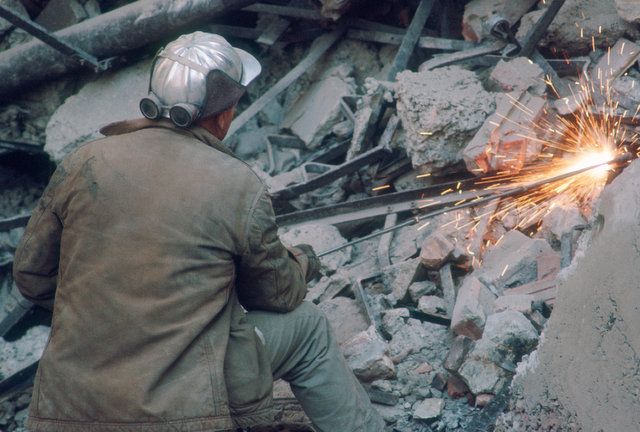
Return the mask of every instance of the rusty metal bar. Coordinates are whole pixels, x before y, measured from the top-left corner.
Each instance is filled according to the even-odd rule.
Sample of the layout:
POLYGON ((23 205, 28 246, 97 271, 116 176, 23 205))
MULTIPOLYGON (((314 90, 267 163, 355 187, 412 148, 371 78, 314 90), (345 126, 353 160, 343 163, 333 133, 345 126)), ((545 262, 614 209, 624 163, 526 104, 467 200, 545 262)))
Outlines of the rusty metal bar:
POLYGON ((437 216, 448 212, 455 211, 465 208, 473 207, 498 199, 519 195, 547 184, 562 180, 605 165, 615 165, 629 161, 633 157, 628 152, 609 161, 596 164, 576 170, 553 177, 510 189, 503 192, 495 193, 469 201, 460 204, 456 206, 446 207, 413 218, 389 228, 378 231, 341 245, 318 253, 318 257, 324 256, 347 247, 379 236, 391 231, 416 224, 423 220, 437 216))
MULTIPOLYGON (((453 181, 418 189, 396 192, 364 199, 293 212, 276 216, 277 225, 290 227, 312 222, 327 224, 338 224, 377 217, 407 211, 416 211, 422 208, 437 208, 454 203, 464 198, 470 199, 491 194, 491 191, 468 192, 461 194, 440 195, 445 191, 456 186, 459 181, 453 181), (438 201, 426 202, 436 197, 438 201)), ((462 181, 463 186, 470 185, 477 179, 475 177, 462 181)))
POLYGON ((566 0, 553 0, 539 20, 527 35, 522 43, 522 47, 519 53, 520 56, 530 57, 534 52, 538 43, 545 33, 552 21, 553 21, 559 10, 564 4, 566 0))
POLYGON ((395 76, 401 71, 405 69, 413 52, 432 9, 434 4, 434 0, 421 0, 418 6, 410 24, 407 30, 389 71, 387 76, 388 80, 395 80, 395 76))
POLYGON ((281 199, 289 199, 294 198, 303 193, 308 192, 329 184, 334 181, 363 167, 380 160, 391 153, 390 149, 386 146, 378 146, 328 171, 310 179, 306 182, 295 184, 286 188, 272 192, 272 197, 274 200, 281 199))

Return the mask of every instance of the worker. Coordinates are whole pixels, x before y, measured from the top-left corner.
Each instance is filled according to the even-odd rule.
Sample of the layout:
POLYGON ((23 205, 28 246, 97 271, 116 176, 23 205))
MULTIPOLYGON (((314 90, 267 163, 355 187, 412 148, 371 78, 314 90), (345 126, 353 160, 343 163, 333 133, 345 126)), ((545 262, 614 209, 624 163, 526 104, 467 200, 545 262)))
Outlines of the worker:
POLYGON ((13 272, 16 284, 26 298, 53 311, 50 338, 39 363, 27 425, 33 432, 129 432, 266 430, 273 423, 272 384, 275 379, 286 379, 316 429, 322 432, 382 432, 384 423, 340 353, 326 317, 313 305, 304 301, 307 283, 319 270, 319 261, 309 245, 286 249, 278 238, 273 209, 266 188, 252 170, 221 143, 229 128, 237 102, 262 67, 251 54, 232 46, 219 35, 198 32, 180 37, 158 53, 152 64, 148 94, 139 104, 145 118, 111 124, 102 130, 106 137, 81 146, 60 163, 34 211, 15 256, 13 272))

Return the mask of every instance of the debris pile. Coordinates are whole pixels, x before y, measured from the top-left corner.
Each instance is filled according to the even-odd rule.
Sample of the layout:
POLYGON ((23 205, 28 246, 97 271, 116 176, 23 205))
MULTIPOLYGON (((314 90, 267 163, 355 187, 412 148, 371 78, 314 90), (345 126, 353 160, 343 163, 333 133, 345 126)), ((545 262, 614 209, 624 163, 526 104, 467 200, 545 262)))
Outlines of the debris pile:
MULTIPOLYGON (((329 1, 280 4, 234 1, 229 19, 216 17, 227 10, 211 10, 214 21, 203 24, 189 14, 183 24, 219 33, 261 57, 264 72, 241 102, 225 143, 254 168, 270 188, 281 237, 286 244, 309 243, 321 254, 322 277, 310 283, 307 300, 317 304, 329 318, 348 362, 392 431, 532 430, 598 430, 587 424, 617 423, 617 414, 608 417, 575 394, 601 395, 599 408, 614 394, 598 392, 598 372, 602 370, 627 392, 618 399, 621 412, 640 412, 631 400, 637 397, 637 381, 632 309, 639 304, 620 290, 633 284, 635 249, 620 227, 631 226, 637 206, 625 213, 625 195, 634 206, 638 165, 634 162, 607 190, 600 211, 597 198, 607 183, 638 150, 638 107, 640 103, 639 33, 640 3, 620 0, 402 2, 329 1), (585 303, 590 307, 598 335, 578 331, 585 303), (569 363, 583 357, 574 337, 593 348, 585 359, 586 375, 569 363), (622 352, 620 361, 600 363, 603 352, 622 352), (617 274, 597 270, 615 256, 617 274), (577 163, 582 154, 599 157, 577 163)), ((0 115, 11 126, 0 133, 0 157, 25 152, 57 162, 87 140, 96 138, 105 123, 138 117, 138 100, 146 93, 150 59, 167 35, 148 34, 115 49, 86 44, 120 15, 118 31, 134 31, 138 23, 127 20, 143 2, 50 1, 41 13, 59 11, 59 20, 35 19, 48 29, 65 28, 66 40, 98 57, 115 56, 100 74, 64 75, 81 67, 60 54, 60 70, 37 72, 57 79, 18 97, 0 83, 0 96, 7 98, 0 115)), ((10 278, 12 254, 42 183, 11 175, 22 189, 0 194, 0 303, 0 334, 34 346, 32 357, 23 356, 20 379, 0 381, 0 428, 20 430, 28 397, 22 392, 31 379, 40 341, 47 333, 34 326, 30 305, 18 296, 10 278)), ((278 382, 276 399, 284 401, 282 418, 306 428, 287 386, 278 382)), ((10 74, 17 89, 37 79, 33 73, 22 77, 10 74)), ((637 430, 639 420, 630 413, 624 430, 637 430)), ((20 40, 0 55, 10 59, 22 45, 20 40)), ((2 23, 0 37, 19 31, 2 23)), ((6 2, 24 16, 38 13, 6 2)), ((36 54, 43 43, 35 41, 26 47, 36 54)), ((164 18, 149 12, 148 20, 155 25, 164 18)), ((169 33, 177 35, 181 29, 172 24, 169 33)))

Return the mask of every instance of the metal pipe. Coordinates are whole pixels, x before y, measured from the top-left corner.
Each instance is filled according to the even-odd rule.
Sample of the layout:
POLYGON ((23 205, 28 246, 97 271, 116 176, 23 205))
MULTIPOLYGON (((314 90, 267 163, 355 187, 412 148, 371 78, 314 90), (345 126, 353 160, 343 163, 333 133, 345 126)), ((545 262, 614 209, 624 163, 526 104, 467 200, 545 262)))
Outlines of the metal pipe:
POLYGON ((404 227, 413 225, 425 219, 431 218, 442 214, 448 212, 470 207, 474 207, 494 200, 504 198, 521 194, 547 184, 562 180, 605 165, 610 165, 617 164, 631 160, 632 156, 629 152, 608 161, 596 164, 566 173, 547 179, 540 180, 529 184, 513 188, 506 191, 488 196, 455 206, 446 207, 408 220, 404 222, 357 239, 318 253, 317 256, 320 257, 327 255, 352 245, 368 240, 404 227))
MULTIPOLYGON (((194 0, 179 2, 160 0, 140 0, 79 23, 54 33, 55 37, 100 59, 112 57, 144 46, 170 36, 174 32, 192 25, 206 22, 230 10, 240 9, 255 2, 251 0, 194 0)), ((42 80, 58 77, 81 67, 78 62, 39 40, 33 40, 0 53, 0 96, 8 96, 29 85, 42 80)))

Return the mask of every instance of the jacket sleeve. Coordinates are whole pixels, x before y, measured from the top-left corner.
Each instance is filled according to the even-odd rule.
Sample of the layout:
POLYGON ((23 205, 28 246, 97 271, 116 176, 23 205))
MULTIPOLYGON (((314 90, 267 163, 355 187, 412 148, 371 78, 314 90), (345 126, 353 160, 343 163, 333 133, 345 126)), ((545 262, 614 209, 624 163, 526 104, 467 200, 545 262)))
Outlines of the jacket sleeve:
POLYGON ((13 277, 16 285, 23 296, 34 303, 48 309, 52 309, 55 295, 58 270, 61 234, 63 229, 61 221, 52 208, 56 194, 62 181, 65 177, 64 169, 61 165, 55 172, 31 216, 15 254, 13 266, 13 277))
POLYGON ((237 281, 236 285, 239 299, 242 305, 248 310, 262 310, 278 312, 290 312, 300 305, 306 294, 305 276, 303 267, 304 263, 297 260, 292 252, 283 246, 278 237, 274 214, 270 198, 263 189, 259 194, 249 214, 244 252, 240 258, 237 281))

